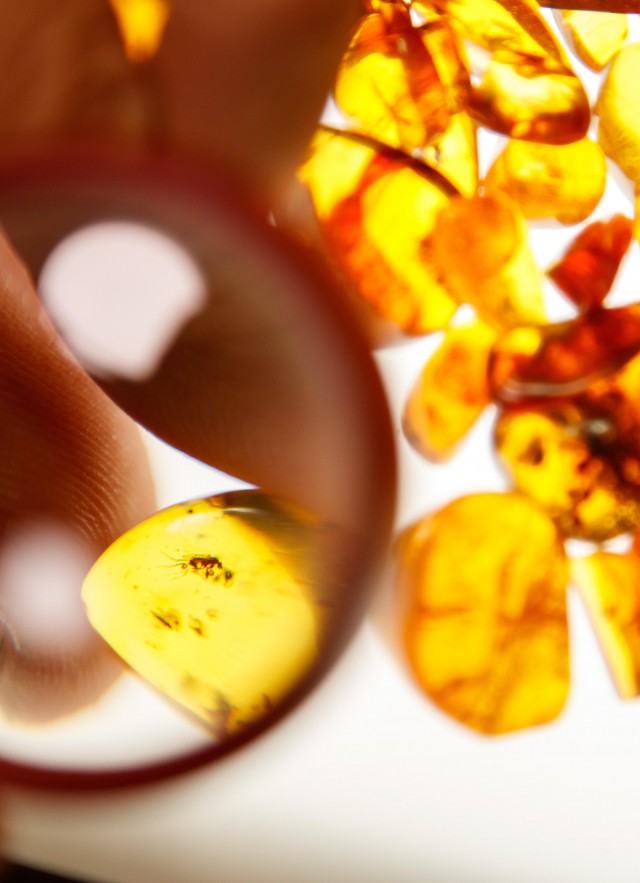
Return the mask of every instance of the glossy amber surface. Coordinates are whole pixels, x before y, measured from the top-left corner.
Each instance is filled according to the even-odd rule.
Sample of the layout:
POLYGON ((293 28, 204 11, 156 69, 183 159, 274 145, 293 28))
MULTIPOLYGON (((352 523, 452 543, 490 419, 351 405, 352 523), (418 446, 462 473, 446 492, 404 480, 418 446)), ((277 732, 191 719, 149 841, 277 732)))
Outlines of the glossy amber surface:
POLYGON ((615 162, 637 187, 640 186, 640 92, 637 87, 640 76, 640 43, 632 43, 621 49, 612 62, 601 89, 596 106, 596 112, 599 118, 598 139, 605 153, 615 162))
POLYGON ((490 400, 487 378, 487 365, 490 349, 496 339, 496 332, 484 323, 477 321, 472 324, 452 328, 447 331, 441 344, 425 365, 410 394, 403 413, 403 427, 405 435, 414 447, 429 460, 441 462, 449 459, 490 400))
POLYGON ((309 516, 255 491, 243 491, 177 505, 163 510, 119 538, 98 560, 84 582, 83 594, 90 622, 108 643, 140 676, 206 722, 214 739, 221 740, 263 718, 303 682, 321 652, 329 619, 340 600, 336 594, 340 570, 333 573, 336 584, 325 583, 327 546, 325 528, 309 516))
POLYGON ((584 64, 596 72, 602 70, 622 47, 628 36, 628 21, 626 16, 621 13, 586 10, 565 10, 557 13, 556 19, 576 54, 584 64))
POLYGON ((553 218, 565 224, 573 224, 585 220, 597 206, 604 192, 606 177, 606 165, 603 150, 593 141, 585 137, 571 144, 555 145, 512 140, 498 157, 488 173, 485 184, 488 193, 505 193, 516 200, 522 213, 529 219, 553 218))
POLYGON ((599 551, 593 555, 573 561, 571 569, 572 578, 584 601, 614 682, 621 697, 629 700, 640 695, 640 560, 635 552, 622 555, 599 551))
POLYGON ((481 494, 460 498, 433 515, 416 522, 403 533, 398 544, 399 591, 406 608, 404 639, 409 662, 417 681, 428 696, 449 715, 483 734, 504 733, 550 721, 561 712, 568 692, 569 670, 566 606, 567 563, 561 540, 553 523, 535 504, 518 494, 481 494))

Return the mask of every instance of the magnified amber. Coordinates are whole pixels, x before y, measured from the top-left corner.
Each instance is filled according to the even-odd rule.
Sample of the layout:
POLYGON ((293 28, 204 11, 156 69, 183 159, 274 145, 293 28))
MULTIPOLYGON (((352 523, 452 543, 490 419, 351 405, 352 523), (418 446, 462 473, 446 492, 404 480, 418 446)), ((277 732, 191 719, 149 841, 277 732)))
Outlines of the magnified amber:
POLYGON ((399 591, 408 608, 404 635, 406 651, 414 674, 426 694, 449 715, 483 734, 498 734, 540 724, 555 718, 561 711, 568 693, 569 670, 566 604, 567 563, 562 543, 553 523, 535 504, 518 494, 481 494, 460 498, 432 516, 420 520, 405 531, 399 542, 399 591))
POLYGON ((589 557, 572 561, 571 571, 572 577, 584 601, 596 632, 616 687, 622 698, 629 699, 640 695, 640 561, 635 553, 620 555, 600 551, 589 557))
POLYGON ((156 54, 160 46, 164 29, 171 12, 171 0, 109 0, 117 18, 128 58, 134 62, 143 62, 148 60, 156 54))
POLYGON ((585 220, 595 208, 603 195, 606 181, 606 164, 604 155, 600 147, 589 139, 585 138, 571 144, 555 145, 511 140, 492 166, 485 181, 485 188, 488 193, 504 192, 516 200, 523 214, 530 219, 554 218, 565 224, 573 224, 585 220))
POLYGON ((445 334, 444 340, 426 364, 407 401, 403 416, 403 429, 410 443, 428 459, 438 462, 449 459, 463 438, 490 401, 487 379, 487 363, 490 349, 496 338, 496 333, 482 322, 476 322, 469 325, 451 328, 445 334))
POLYGON ((500 328, 545 320, 541 276, 529 247, 527 225, 516 204, 506 196, 497 194, 466 199, 460 197, 452 199, 439 213, 428 251, 448 291, 458 302, 471 304, 483 320, 500 328))
POLYGON ((591 224, 582 231, 570 245, 560 261, 548 271, 548 275, 563 293, 579 307, 585 310, 595 307, 601 306, 610 290, 622 260, 628 250, 633 234, 633 221, 622 215, 616 215, 606 221, 598 221, 591 224))
POLYGON ((408 334, 421 334, 444 328, 458 307, 439 280, 426 251, 438 212, 455 192, 451 184, 434 170, 373 142, 323 128, 312 143, 309 158, 298 174, 311 194, 328 258, 342 276, 351 291, 372 306, 379 316, 393 323, 408 334))
POLYGON ((637 87, 640 77, 640 43, 634 43, 623 47, 613 60, 601 89, 596 106, 596 111, 599 117, 598 139, 605 153, 615 162, 637 187, 640 186, 640 92, 637 87))
POLYGON ((428 164, 442 172, 465 197, 475 196, 478 186, 478 154, 476 128, 473 122, 467 114, 462 112, 452 115, 446 131, 434 142, 423 149, 422 156, 428 164))
POLYGON ((542 399, 572 395, 585 389, 594 381, 615 372, 640 351, 640 305, 633 304, 613 309, 593 309, 569 321, 545 326, 516 328, 504 334, 495 345, 489 363, 489 378, 493 396, 505 404, 527 403, 542 399))
POLYGON ((628 22, 625 15, 613 12, 598 12, 583 10, 565 10, 556 13, 556 19, 576 54, 584 64, 596 72, 602 70, 622 47, 628 37, 628 22))
MULTIPOLYGON (((293 691, 309 673, 321 650, 331 609, 338 601, 327 582, 324 528, 309 516, 255 491, 242 491, 178 505, 160 512, 119 538, 101 557, 85 579, 83 594, 91 624, 140 676, 207 722, 214 738, 221 739, 264 717, 293 691)), ((334 592, 341 579, 339 570, 332 574, 334 592)))

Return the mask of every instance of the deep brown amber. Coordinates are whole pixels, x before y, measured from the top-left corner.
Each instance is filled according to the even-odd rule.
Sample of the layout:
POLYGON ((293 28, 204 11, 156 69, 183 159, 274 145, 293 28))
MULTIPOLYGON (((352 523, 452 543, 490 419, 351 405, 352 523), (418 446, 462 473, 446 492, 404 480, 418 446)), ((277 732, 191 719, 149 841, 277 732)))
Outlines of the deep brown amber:
POLYGON ((570 245, 559 262, 548 271, 547 275, 570 300, 583 310, 601 306, 610 290, 622 260, 627 251, 633 237, 633 222, 624 215, 616 215, 606 221, 598 221, 591 224, 582 231, 570 245))
POLYGON ((496 333, 488 326, 478 321, 472 324, 453 328, 447 331, 443 341, 424 367, 411 392, 403 412, 403 428, 406 436, 413 446, 429 460, 441 462, 449 459, 490 400, 487 378, 487 364, 490 349, 496 338, 496 333))
POLYGON ((585 65, 597 72, 602 70, 622 47, 628 36, 628 22, 625 15, 614 12, 576 10, 565 10, 556 13, 556 20, 569 42, 575 53, 585 65))
POLYGON ((494 346, 489 365, 490 385, 495 398, 504 404, 524 404, 546 399, 573 395, 586 389, 591 383, 614 373, 640 351, 640 305, 633 304, 613 309, 593 309, 569 321, 544 326, 516 328, 506 333, 494 346))
POLYGON ((449 715, 483 734, 502 733, 540 724, 555 718, 561 711, 568 693, 569 669, 566 606, 567 563, 562 543, 553 522, 533 503, 520 494, 481 494, 460 498, 438 512, 415 523, 404 532, 398 544, 398 587, 406 611, 404 642, 413 673, 426 694, 449 715))

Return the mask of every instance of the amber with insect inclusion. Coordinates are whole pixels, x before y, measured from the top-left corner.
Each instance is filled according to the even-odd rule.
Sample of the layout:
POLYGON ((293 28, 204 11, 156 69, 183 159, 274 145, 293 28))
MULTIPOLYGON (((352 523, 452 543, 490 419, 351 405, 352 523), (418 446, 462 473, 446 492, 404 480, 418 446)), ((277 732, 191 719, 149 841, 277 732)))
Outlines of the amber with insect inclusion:
POLYGON ((241 491, 174 506, 160 512, 119 538, 101 557, 84 580, 83 595, 91 623, 120 656, 147 681, 205 721, 215 739, 222 740, 261 719, 286 699, 304 680, 322 652, 333 610, 339 606, 340 565, 331 573, 332 541, 324 526, 313 517, 257 491, 241 491))
POLYGON ((312 144, 307 162, 298 171, 312 198, 327 256, 352 292, 370 305, 378 315, 408 334, 423 334, 445 327, 458 307, 440 282, 426 252, 438 212, 456 191, 448 181, 436 172, 372 141, 321 128, 312 144))
POLYGON ((446 332, 442 343, 427 362, 409 396, 403 412, 403 431, 413 447, 429 460, 440 462, 448 460, 490 401, 487 379, 487 363, 490 349, 496 339, 496 332, 478 320, 472 324, 451 328, 446 332))
POLYGON ((582 310, 601 306, 612 286, 621 262, 629 247, 633 236, 633 222, 624 215, 616 215, 605 221, 597 221, 584 228, 571 244, 559 262, 548 271, 547 275, 564 294, 582 310))
POLYGON ((625 15, 621 13, 584 10, 563 10, 556 13, 556 20, 580 60, 593 71, 599 72, 607 65, 624 44, 628 35, 628 21, 625 15))
POLYGON ((505 195, 495 194, 467 199, 460 197, 452 199, 438 214, 437 224, 430 241, 425 250, 434 263, 448 291, 458 302, 471 304, 484 321, 499 328, 517 326, 523 323, 546 321, 542 291, 542 276, 536 265, 528 243, 528 233, 526 223, 516 204, 505 195))
POLYGON ((613 60, 601 89, 595 108, 599 118, 598 139, 605 153, 615 162, 638 188, 640 184, 640 92, 637 85, 640 80, 640 43, 634 43, 623 47, 613 60))
POLYGON ((525 217, 529 219, 553 218, 565 224, 574 224, 585 220, 597 206, 604 192, 606 180, 606 164, 603 152, 595 142, 585 138, 571 144, 557 145, 518 141, 510 141, 491 167, 485 182, 486 193, 506 193, 516 201, 525 217))
POLYGON ((640 560, 635 552, 616 554, 599 551, 591 556, 574 560, 571 566, 572 579, 584 602, 593 625, 614 682, 621 698, 630 699, 640 695, 640 560))
POLYGON ((568 693, 569 669, 566 605, 567 563, 562 543, 554 523, 532 502, 517 493, 472 495, 458 499, 435 514, 418 521, 403 532, 398 545, 398 588, 406 610, 404 641, 411 667, 421 688, 444 712, 483 734, 504 733, 552 721, 561 712, 568 693))
POLYGON ((640 305, 633 304, 613 309, 593 309, 569 321, 544 326, 516 328, 502 335, 493 349, 489 365, 489 380, 494 398, 506 405, 524 404, 546 399, 573 395, 584 390, 595 381, 613 374, 640 351, 640 305))

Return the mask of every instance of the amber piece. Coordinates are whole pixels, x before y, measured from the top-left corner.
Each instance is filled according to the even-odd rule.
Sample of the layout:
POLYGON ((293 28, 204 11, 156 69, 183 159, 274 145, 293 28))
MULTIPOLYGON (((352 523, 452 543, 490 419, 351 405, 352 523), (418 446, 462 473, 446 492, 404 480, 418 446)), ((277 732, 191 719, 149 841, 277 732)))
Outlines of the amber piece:
POLYGON ((637 85, 640 80, 640 42, 624 46, 613 60, 601 89, 596 106, 596 111, 599 117, 598 139, 605 153, 615 162, 637 187, 640 186, 640 94, 637 85))
MULTIPOLYGON (((551 143, 567 143, 581 138, 587 133, 590 117, 588 98, 579 80, 570 68, 562 50, 532 0, 438 0, 434 7, 451 21, 466 49, 472 84, 469 111, 481 124, 512 137, 551 143)), ((430 16, 429 3, 416 3, 416 9, 430 16)))
POLYGON ((490 385, 495 398, 505 404, 531 403, 540 400, 576 394, 585 389, 594 381, 614 373, 640 351, 640 305, 633 304, 613 309, 594 309, 569 321, 545 326, 516 328, 506 333, 494 346, 489 365, 490 385))
POLYGON ((407 401, 403 416, 403 428, 406 436, 413 446, 428 459, 437 462, 448 460, 490 400, 487 378, 487 363, 490 349, 496 338, 496 333, 482 322, 476 322, 469 325, 451 328, 446 333, 443 341, 424 367, 407 401))
POLYGON ((581 310, 601 306, 612 286, 621 262, 627 251, 633 235, 633 221, 622 215, 616 215, 606 221, 598 221, 591 224, 580 233, 571 244, 559 262, 548 271, 548 276, 581 310))
POLYGON ((146 62, 156 54, 161 44, 163 32, 171 12, 171 5, 170 0, 109 0, 116 16, 128 58, 134 62, 146 62))
POLYGON ((520 325, 524 322, 541 322, 545 320, 541 274, 536 265, 528 244, 528 233, 526 223, 516 204, 506 196, 496 194, 489 197, 479 196, 469 199, 459 197, 451 200, 438 215, 436 227, 427 250, 448 290, 458 302, 471 304, 483 320, 500 328, 520 325))
POLYGON ((478 190, 478 156, 476 128, 473 122, 466 113, 457 113, 451 116, 449 124, 445 132, 433 143, 424 148, 422 155, 426 162, 444 174, 465 197, 472 197, 478 190))
POLYGON ((460 498, 432 516, 420 520, 405 531, 398 546, 399 570, 398 585, 406 610, 404 637, 409 662, 422 689, 441 709, 464 724, 484 734, 498 734, 541 724, 558 716, 565 702, 569 684, 569 667, 566 610, 567 564, 563 547, 554 524, 535 504, 518 494, 481 494, 460 498))
POLYGON ((378 315, 408 334, 421 334, 443 328, 455 312, 457 306, 440 282, 425 252, 438 213, 455 191, 448 181, 428 167, 372 142, 327 129, 321 129, 313 142, 308 159, 298 174, 310 192, 320 227, 323 244, 330 260, 355 294, 372 307, 378 315))
POLYGON ((606 181, 606 164, 603 152, 597 144, 589 139, 585 138, 570 144, 558 145, 516 141, 510 141, 492 166, 484 183, 487 193, 504 192, 516 200, 523 214, 530 219, 554 218, 565 224, 573 224, 585 220, 595 208, 603 195, 606 181))
POLYGON ((564 9, 587 10, 598 12, 632 13, 636 12, 640 12, 640 4, 639 0, 545 0, 539 5, 546 7, 557 9, 564 9))
POLYGON ((624 45, 628 35, 628 22, 626 16, 613 12, 597 12, 581 10, 566 10, 556 13, 556 20, 570 43, 575 53, 586 66, 597 72, 601 71, 624 45))
POLYGON ((622 698, 629 699, 640 695, 640 560, 635 552, 620 555, 599 551, 593 555, 573 561, 571 567, 572 578, 578 589, 587 609, 618 692, 622 698))

